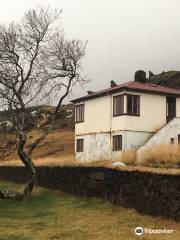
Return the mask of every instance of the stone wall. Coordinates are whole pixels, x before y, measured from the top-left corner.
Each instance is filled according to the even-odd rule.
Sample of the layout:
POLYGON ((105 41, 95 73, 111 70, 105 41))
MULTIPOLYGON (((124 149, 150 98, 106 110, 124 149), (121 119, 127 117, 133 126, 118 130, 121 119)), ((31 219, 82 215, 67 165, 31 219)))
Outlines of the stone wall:
MULTIPOLYGON (((101 167, 69 167, 37 167, 38 179, 37 185, 70 193, 80 195, 87 197, 95 197, 100 198, 105 201, 108 201, 114 204, 136 209, 138 212, 151 215, 162 216, 169 219, 180 220, 180 175, 159 174, 134 171, 126 171, 101 167)), ((22 167, 0 167, 0 179, 24 183, 26 179, 25 169, 22 167)))

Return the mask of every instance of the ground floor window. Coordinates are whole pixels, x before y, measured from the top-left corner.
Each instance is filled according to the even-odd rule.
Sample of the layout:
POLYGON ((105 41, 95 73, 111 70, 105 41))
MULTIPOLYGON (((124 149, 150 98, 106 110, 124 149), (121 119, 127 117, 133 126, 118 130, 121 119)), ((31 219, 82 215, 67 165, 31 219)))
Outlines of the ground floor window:
POLYGON ((122 135, 114 135, 113 138, 113 151, 123 150, 122 149, 122 135))
POLYGON ((76 144, 76 152, 83 152, 84 146, 84 139, 77 139, 76 144))
POLYGON ((174 138, 171 138, 170 140, 171 144, 174 144, 174 138))

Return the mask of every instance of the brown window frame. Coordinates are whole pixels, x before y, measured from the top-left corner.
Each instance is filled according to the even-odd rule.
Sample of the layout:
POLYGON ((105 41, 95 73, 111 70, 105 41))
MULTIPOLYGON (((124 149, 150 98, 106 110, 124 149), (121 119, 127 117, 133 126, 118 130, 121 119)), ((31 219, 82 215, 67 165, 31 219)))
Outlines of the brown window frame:
POLYGON ((122 135, 114 135, 113 138, 113 151, 122 151, 122 135))
POLYGON ((126 94, 127 97, 126 102, 126 115, 135 116, 140 116, 140 95, 138 95, 126 94), (135 114, 134 109, 134 105, 133 104, 135 103, 132 103, 132 112, 128 112, 128 97, 131 97, 132 99, 135 98, 137 99, 137 105, 136 103, 137 111, 135 114))
POLYGON ((75 106, 75 123, 85 122, 84 121, 84 104, 79 104, 75 106), (80 109, 82 108, 82 112, 79 112, 78 114, 78 110, 81 111, 80 109))
POLYGON ((84 139, 76 139, 76 152, 83 152, 84 150, 84 139))
POLYGON ((122 95, 113 96, 113 116, 119 116, 124 115, 124 93, 123 95, 121 94, 122 95), (118 103, 117 99, 121 99, 122 102, 118 105, 118 103), (119 108, 119 111, 116 110, 119 108))

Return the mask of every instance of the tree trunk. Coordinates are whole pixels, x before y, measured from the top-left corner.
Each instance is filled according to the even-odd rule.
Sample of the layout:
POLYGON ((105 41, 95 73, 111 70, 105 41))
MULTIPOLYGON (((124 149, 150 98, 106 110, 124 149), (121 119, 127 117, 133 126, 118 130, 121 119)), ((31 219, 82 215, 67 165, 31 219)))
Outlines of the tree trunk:
POLYGON ((36 170, 31 158, 27 156, 25 152, 21 151, 21 154, 19 151, 19 156, 21 160, 25 165, 28 175, 28 181, 24 190, 23 194, 18 193, 13 191, 8 190, 0 189, 0 199, 6 199, 21 200, 25 198, 26 198, 30 197, 34 186, 37 178, 36 177, 36 170))
POLYGON ((31 158, 23 151, 18 151, 19 156, 21 160, 24 164, 26 168, 28 176, 28 181, 24 190, 24 197, 26 198, 30 197, 34 186, 37 178, 36 177, 36 170, 31 158))
POLYGON ((31 159, 30 158, 29 164, 26 165, 26 168, 28 172, 28 181, 26 186, 24 190, 24 197, 30 197, 34 186, 37 178, 36 177, 36 170, 34 165, 31 159))

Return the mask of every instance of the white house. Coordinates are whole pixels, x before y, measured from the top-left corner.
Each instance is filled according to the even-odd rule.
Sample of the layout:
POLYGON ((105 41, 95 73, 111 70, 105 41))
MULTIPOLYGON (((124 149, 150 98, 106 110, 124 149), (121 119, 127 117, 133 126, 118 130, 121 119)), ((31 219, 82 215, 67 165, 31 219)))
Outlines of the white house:
POLYGON ((120 160, 125 150, 130 149, 136 150, 149 142, 154 144, 158 142, 169 142, 171 143, 180 142, 180 90, 172 89, 158 85, 152 84, 146 82, 145 72, 141 71, 137 71, 134 80, 120 85, 118 85, 113 81, 111 81, 111 87, 102 91, 94 92, 89 91, 87 96, 76 99, 72 101, 75 105, 75 156, 76 160, 85 161, 89 161, 111 159, 116 159, 120 160))

